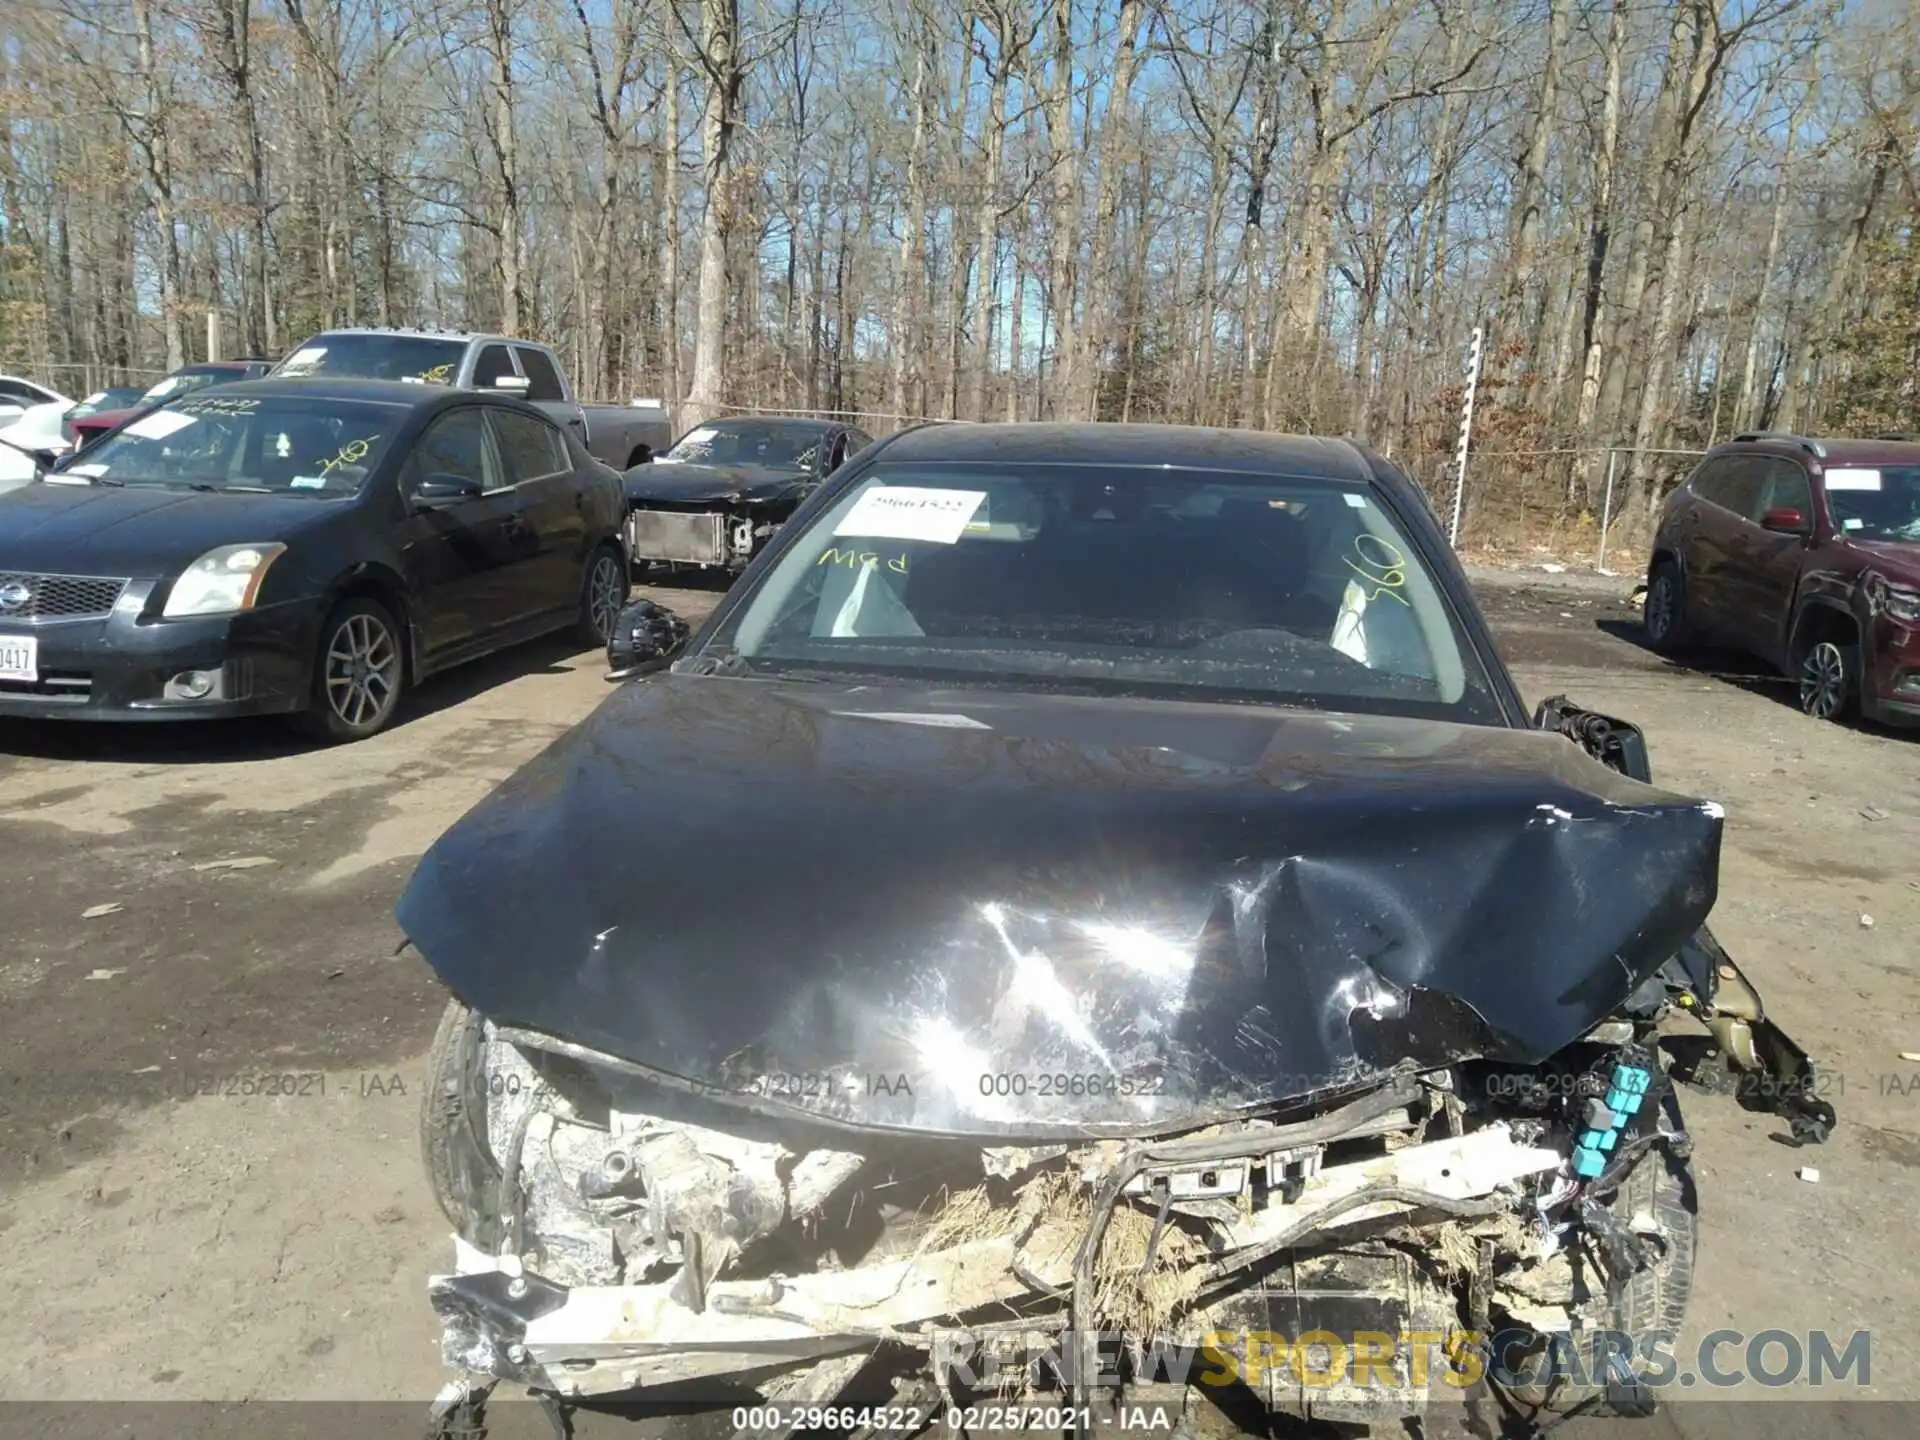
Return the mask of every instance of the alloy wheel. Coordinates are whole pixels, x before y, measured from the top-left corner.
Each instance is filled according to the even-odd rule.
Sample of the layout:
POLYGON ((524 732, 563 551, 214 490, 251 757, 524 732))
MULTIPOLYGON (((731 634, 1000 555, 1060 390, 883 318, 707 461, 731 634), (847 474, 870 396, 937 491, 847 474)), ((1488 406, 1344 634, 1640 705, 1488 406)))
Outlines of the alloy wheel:
POLYGON ((1644 600, 1643 623, 1648 635, 1657 642, 1664 639, 1671 630, 1675 605, 1674 587, 1670 571, 1663 571, 1654 577, 1644 600))
POLYGON ((588 618, 597 637, 603 643, 610 634, 627 595, 628 587, 621 562, 610 553, 603 552, 595 558, 588 580, 588 618))
POLYGON ((1799 679, 1800 704, 1806 715, 1825 720, 1835 718, 1844 706, 1847 692, 1848 677, 1845 651, 1831 641, 1822 641, 1812 647, 1802 661, 1799 679))
POLYGON ((350 615, 334 632, 327 649, 325 663, 325 687, 329 706, 342 722, 353 729, 363 729, 378 719, 395 697, 401 653, 389 628, 373 615, 362 613, 350 615))

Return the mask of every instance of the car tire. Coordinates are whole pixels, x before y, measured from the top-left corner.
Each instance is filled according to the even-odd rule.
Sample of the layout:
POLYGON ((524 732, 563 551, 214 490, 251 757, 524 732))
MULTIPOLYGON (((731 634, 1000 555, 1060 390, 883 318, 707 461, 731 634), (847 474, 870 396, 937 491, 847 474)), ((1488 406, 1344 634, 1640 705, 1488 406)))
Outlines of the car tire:
POLYGON ((1850 718, 1856 711, 1859 692, 1859 647, 1840 640, 1822 639, 1807 647, 1797 668, 1798 699, 1802 712, 1815 719, 1838 722, 1850 718))
POLYGON ((590 555, 583 574, 576 627, 577 637, 583 644, 604 650, 616 619, 630 592, 630 578, 624 554, 617 546, 607 542, 590 555))
POLYGON ((420 1119, 422 1152, 429 1181, 439 1207, 461 1238, 492 1254, 504 1237, 502 1221, 495 1213, 501 1170, 487 1139, 487 1097, 484 1064, 484 1018, 455 998, 444 1009, 428 1054, 425 1088, 420 1119))
POLYGON ((1683 650, 1693 636, 1685 611, 1686 600, 1684 579, 1677 564, 1670 560, 1663 560, 1653 569, 1642 604, 1642 625, 1649 644, 1657 651, 1670 654, 1683 650))
MULTIPOLYGON (((1610 1304, 1598 1276, 1590 1277, 1596 1292, 1580 1309, 1583 1328, 1590 1332, 1606 1331, 1633 1336, 1637 1345, 1645 1337, 1679 1337, 1689 1304, 1698 1250, 1698 1200, 1691 1162, 1675 1155, 1669 1145, 1656 1145, 1641 1158, 1605 1205, 1619 1223, 1632 1229, 1652 1221, 1658 1257, 1626 1280, 1618 1304, 1610 1304)), ((1574 1376, 1557 1376, 1548 1386, 1510 1386, 1509 1393, 1528 1407, 1562 1415, 1574 1410, 1599 1416, 1630 1416, 1635 1412, 1614 1405, 1603 1383, 1580 1384, 1574 1376)), ((1678 1133, 1683 1127, 1677 1097, 1670 1090, 1661 1102, 1668 1128, 1678 1133)))
POLYGON ((405 632, 388 609, 377 601, 360 595, 344 601, 331 612, 322 627, 314 663, 308 708, 295 719, 313 737, 332 744, 366 739, 388 726, 398 708, 406 685, 405 632))

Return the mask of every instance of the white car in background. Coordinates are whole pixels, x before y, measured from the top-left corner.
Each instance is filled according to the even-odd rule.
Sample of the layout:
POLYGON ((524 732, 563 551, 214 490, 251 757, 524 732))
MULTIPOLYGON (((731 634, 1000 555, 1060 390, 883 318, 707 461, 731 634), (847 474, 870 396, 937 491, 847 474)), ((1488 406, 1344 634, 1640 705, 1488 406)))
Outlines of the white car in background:
POLYGON ((58 399, 29 407, 10 416, 0 412, 0 490, 9 490, 34 481, 72 448, 63 420, 72 402, 58 399))
POLYGON ((54 390, 17 376, 0 375, 0 427, 19 418, 23 412, 32 407, 57 403, 63 412, 73 406, 74 401, 54 390))

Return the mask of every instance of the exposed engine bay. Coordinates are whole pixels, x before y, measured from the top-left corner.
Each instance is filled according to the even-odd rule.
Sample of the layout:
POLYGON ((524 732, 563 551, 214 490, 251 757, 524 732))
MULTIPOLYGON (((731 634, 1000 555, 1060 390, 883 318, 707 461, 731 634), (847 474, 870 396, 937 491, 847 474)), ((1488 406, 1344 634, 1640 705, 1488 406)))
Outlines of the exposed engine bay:
MULTIPOLYGON (((1145 1395, 1189 1405, 1203 1360, 1168 1374, 1166 1354, 1211 1353, 1277 1413, 1379 1426, 1423 1415, 1464 1346, 1679 1326, 1694 1243, 1689 1152, 1657 1023, 1687 1011, 1733 1033, 1752 1023, 1674 991, 1647 1013, 1609 1021, 1543 1067, 1472 1063, 1412 1076, 1303 1114, 1275 1114, 1158 1139, 1021 1147, 838 1131, 757 1097, 706 1097, 570 1045, 461 1014, 475 1067, 451 1104, 484 1108, 485 1152, 499 1160, 491 1196, 480 1186, 453 1271, 430 1282, 447 1362, 480 1387, 502 1378, 575 1402, 701 1380, 825 1406, 864 1376, 898 1407, 918 1396, 930 1415, 974 1398, 1065 1403, 1068 1416, 1145 1395), (1383 1337, 1367 1373, 1318 1378, 1236 1347, 1319 1332, 1383 1337), (1114 1353, 1091 1359, 1062 1348, 1072 1336, 1106 1337, 1114 1353), (1631 1288, 1649 1272, 1663 1276, 1652 1310, 1631 1288)), ((1631 1409, 1636 1382, 1625 1368, 1584 1398, 1631 1409)), ((1796 1138, 1820 1139, 1833 1119, 1794 1112, 1796 1138)))
POLYGON ((742 501, 736 506, 718 505, 708 509, 652 507, 631 509, 625 526, 628 555, 636 562, 739 570, 771 539, 784 516, 759 513, 763 508, 742 501))

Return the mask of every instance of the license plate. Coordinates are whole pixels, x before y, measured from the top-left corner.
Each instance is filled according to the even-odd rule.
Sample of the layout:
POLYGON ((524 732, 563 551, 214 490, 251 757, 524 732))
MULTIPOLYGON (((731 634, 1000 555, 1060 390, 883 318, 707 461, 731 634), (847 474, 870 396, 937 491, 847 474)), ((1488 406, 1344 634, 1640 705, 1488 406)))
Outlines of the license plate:
POLYGON ((21 681, 33 683, 38 681, 37 658, 37 636, 0 636, 0 681, 21 681))

